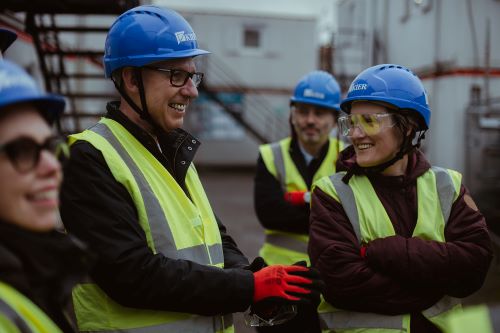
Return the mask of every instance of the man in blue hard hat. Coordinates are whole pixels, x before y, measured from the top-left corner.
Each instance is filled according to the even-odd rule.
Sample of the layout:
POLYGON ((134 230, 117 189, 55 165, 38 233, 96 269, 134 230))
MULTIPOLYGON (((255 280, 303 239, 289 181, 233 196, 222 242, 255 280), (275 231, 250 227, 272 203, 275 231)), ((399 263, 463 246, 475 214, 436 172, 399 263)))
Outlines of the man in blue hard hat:
POLYGON ((198 96, 197 88, 203 78, 203 73, 197 72, 193 58, 210 52, 198 48, 196 36, 188 22, 174 11, 153 6, 138 6, 119 16, 111 27, 106 40, 104 62, 106 77, 111 78, 121 96, 120 101, 108 103, 106 116, 87 131, 70 136, 71 158, 66 169, 61 198, 61 214, 65 226, 89 244, 99 257, 95 269, 91 272, 92 282, 80 285, 72 291, 79 330, 84 331, 115 332, 233 332, 232 313, 246 310, 253 305, 274 300, 291 303, 314 302, 318 300, 321 283, 315 271, 305 267, 284 265, 265 267, 257 260, 250 265, 213 212, 192 161, 200 144, 198 140, 180 128, 190 102, 198 96))
MULTIPOLYGON (((309 193, 312 183, 323 176, 332 175, 335 171, 335 164, 339 151, 342 147, 342 142, 330 136, 331 131, 335 128, 339 111, 340 95, 340 87, 332 75, 323 71, 313 71, 304 76, 297 84, 290 100, 290 114, 291 136, 274 143, 261 145, 254 186, 254 195, 255 209, 260 223, 266 230, 265 242, 259 253, 268 264, 290 264, 303 260, 309 262, 307 252, 309 216, 309 193)), ((307 305, 300 305, 296 319, 276 327, 259 329, 259 331, 282 332, 319 332, 318 320, 315 307, 307 305)))

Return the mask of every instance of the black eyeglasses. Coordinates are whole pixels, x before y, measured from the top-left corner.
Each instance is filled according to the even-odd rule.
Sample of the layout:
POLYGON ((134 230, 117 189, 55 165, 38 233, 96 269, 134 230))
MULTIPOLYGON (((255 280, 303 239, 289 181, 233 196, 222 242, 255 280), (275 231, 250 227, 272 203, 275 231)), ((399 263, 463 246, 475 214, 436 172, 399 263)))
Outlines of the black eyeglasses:
POLYGON ((159 67, 151 66, 143 66, 146 68, 164 73, 169 73, 170 77, 170 82, 172 86, 176 87, 180 87, 184 86, 190 77, 195 87, 198 87, 202 81, 205 73, 197 72, 192 73, 184 70, 178 69, 167 69, 159 67))
POLYGON ((46 150, 50 152, 58 158, 62 162, 68 158, 69 154, 69 147, 63 138, 59 137, 49 137, 44 143, 40 144, 28 137, 21 137, 1 145, 0 146, 0 153, 5 152, 8 158, 18 172, 25 173, 34 169, 39 163, 41 151, 46 150))

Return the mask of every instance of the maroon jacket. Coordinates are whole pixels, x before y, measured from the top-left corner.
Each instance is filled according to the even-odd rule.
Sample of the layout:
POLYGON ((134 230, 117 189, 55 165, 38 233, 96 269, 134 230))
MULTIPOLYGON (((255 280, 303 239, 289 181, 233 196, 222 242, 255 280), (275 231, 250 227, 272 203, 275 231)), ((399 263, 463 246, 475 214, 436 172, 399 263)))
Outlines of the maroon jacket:
MULTIPOLYGON (((411 333, 441 332, 420 313, 446 295, 463 298, 481 288, 492 257, 489 235, 484 218, 480 212, 468 206, 463 197, 470 195, 462 184, 459 196, 453 206, 445 230, 446 243, 431 241, 411 237, 417 221, 416 179, 431 167, 422 153, 418 151, 410 155, 407 172, 404 176, 385 176, 378 174, 369 176, 370 181, 389 216, 396 232, 395 236, 377 239, 367 245, 366 258, 360 257, 360 247, 350 222, 341 204, 318 188, 313 191, 310 224, 309 254, 313 265, 319 270, 326 284, 325 299, 335 307, 348 310, 392 315, 411 313, 411 333)), ((355 159, 353 147, 349 147, 342 152, 337 163, 337 171, 353 168, 355 159)))

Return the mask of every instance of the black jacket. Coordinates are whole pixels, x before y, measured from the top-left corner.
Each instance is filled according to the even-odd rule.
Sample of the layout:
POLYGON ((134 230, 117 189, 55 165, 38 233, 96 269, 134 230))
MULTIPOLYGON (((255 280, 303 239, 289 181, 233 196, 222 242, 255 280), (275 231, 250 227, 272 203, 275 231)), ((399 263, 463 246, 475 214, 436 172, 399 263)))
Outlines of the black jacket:
MULTIPOLYGON (((303 234, 308 234, 310 209, 308 204, 300 206, 294 206, 285 200, 281 184, 268 170, 261 156, 259 155, 256 174, 254 181, 254 200, 255 210, 260 223, 266 229, 303 234)), ((307 165, 300 149, 296 138, 292 136, 289 153, 294 163, 309 189, 311 188, 314 175, 321 165, 329 149, 329 141, 323 146, 318 157, 314 159, 307 165)))
POLYGON ((0 281, 4 282, 23 294, 39 307, 63 332, 68 333, 77 332, 71 305, 71 289, 78 282, 83 280, 91 259, 86 253, 82 244, 64 234, 54 231, 45 233, 28 231, 13 224, 0 221, 0 281))
MULTIPOLYGON (((252 272, 241 268, 248 265, 248 260, 240 251, 231 237, 226 234, 226 229, 218 220, 223 246, 225 269, 207 266, 184 260, 175 260, 164 256, 160 253, 154 255, 148 247, 145 234, 138 222, 137 211, 129 193, 112 175, 101 153, 87 142, 78 141, 71 146, 71 157, 64 170, 64 178, 61 196, 61 214, 65 226, 88 244, 91 249, 98 254, 98 260, 90 276, 110 297, 124 306, 147 309, 184 312, 202 315, 213 315, 244 311, 252 302, 254 282, 252 272)), ((181 129, 158 136, 161 152, 152 137, 120 112, 118 103, 109 103, 107 117, 120 123, 152 153, 172 175, 189 196, 184 182, 187 170, 199 145, 199 141, 181 129)))

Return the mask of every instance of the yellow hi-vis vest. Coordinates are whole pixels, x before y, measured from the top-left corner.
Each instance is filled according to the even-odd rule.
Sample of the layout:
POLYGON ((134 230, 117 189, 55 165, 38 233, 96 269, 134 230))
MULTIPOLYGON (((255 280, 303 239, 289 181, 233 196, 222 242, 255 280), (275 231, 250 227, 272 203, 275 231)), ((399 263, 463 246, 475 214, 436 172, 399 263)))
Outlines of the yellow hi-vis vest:
POLYGON ((448 323, 449 321, 448 330, 444 333, 469 333, 473 332, 488 333, 500 333, 500 305, 488 306, 483 304, 466 308, 465 308, 462 313, 453 314, 448 317, 448 323))
MULTIPOLYGON (((324 177, 314 184, 337 201, 341 203, 351 223, 360 244, 370 242, 376 239, 396 235, 393 226, 369 179, 365 176, 356 175, 351 178, 348 185, 341 181, 346 172, 340 172, 328 177, 324 177)), ((461 175, 455 171, 437 167, 433 167, 417 179, 418 219, 412 236, 434 241, 445 242, 444 229, 450 214, 452 205, 459 195, 461 180, 461 175)), ((324 333, 330 331, 347 333, 386 333, 409 332, 410 324, 410 314, 390 316, 371 313, 353 312, 336 309, 323 300, 318 309, 324 333)), ((461 311, 461 306, 458 299, 446 296, 431 307, 422 312, 425 317, 442 330, 446 331, 447 324, 446 319, 447 315, 461 311)))
POLYGON ((0 281, 0 332, 5 333, 63 333, 43 311, 22 294, 10 286, 0 281))
MULTIPOLYGON (((224 262, 222 243, 218 226, 215 217, 193 164, 189 167, 186 177, 186 185, 192 199, 190 199, 172 176, 154 156, 134 137, 121 125, 114 120, 102 118, 100 122, 84 132, 70 136, 70 144, 78 140, 87 141, 102 153, 107 164, 115 179, 127 189, 135 204, 138 214, 139 223, 146 235, 148 246, 153 254, 161 253, 168 258, 188 260, 201 264, 223 268, 224 262)), ((176 312, 144 310, 121 306, 104 293, 96 284, 80 284, 73 289, 73 299, 78 326, 81 332, 131 332, 135 333, 178 332, 234 332, 232 315, 216 316, 212 317, 176 312)))
MULTIPOLYGON (((289 137, 277 142, 260 146, 260 153, 267 169, 281 184, 283 192, 298 191, 309 191, 308 187, 296 167, 289 153, 291 138, 289 137)), ((292 264, 304 260, 309 264, 309 259, 307 252, 308 236, 274 230, 265 230, 266 238, 263 246, 260 250, 259 255, 264 258, 267 264, 292 264)), ((321 165, 313 176, 313 182, 325 176, 329 176, 335 173, 335 165, 339 152, 343 147, 343 143, 334 138, 330 138, 328 151, 321 165)))

